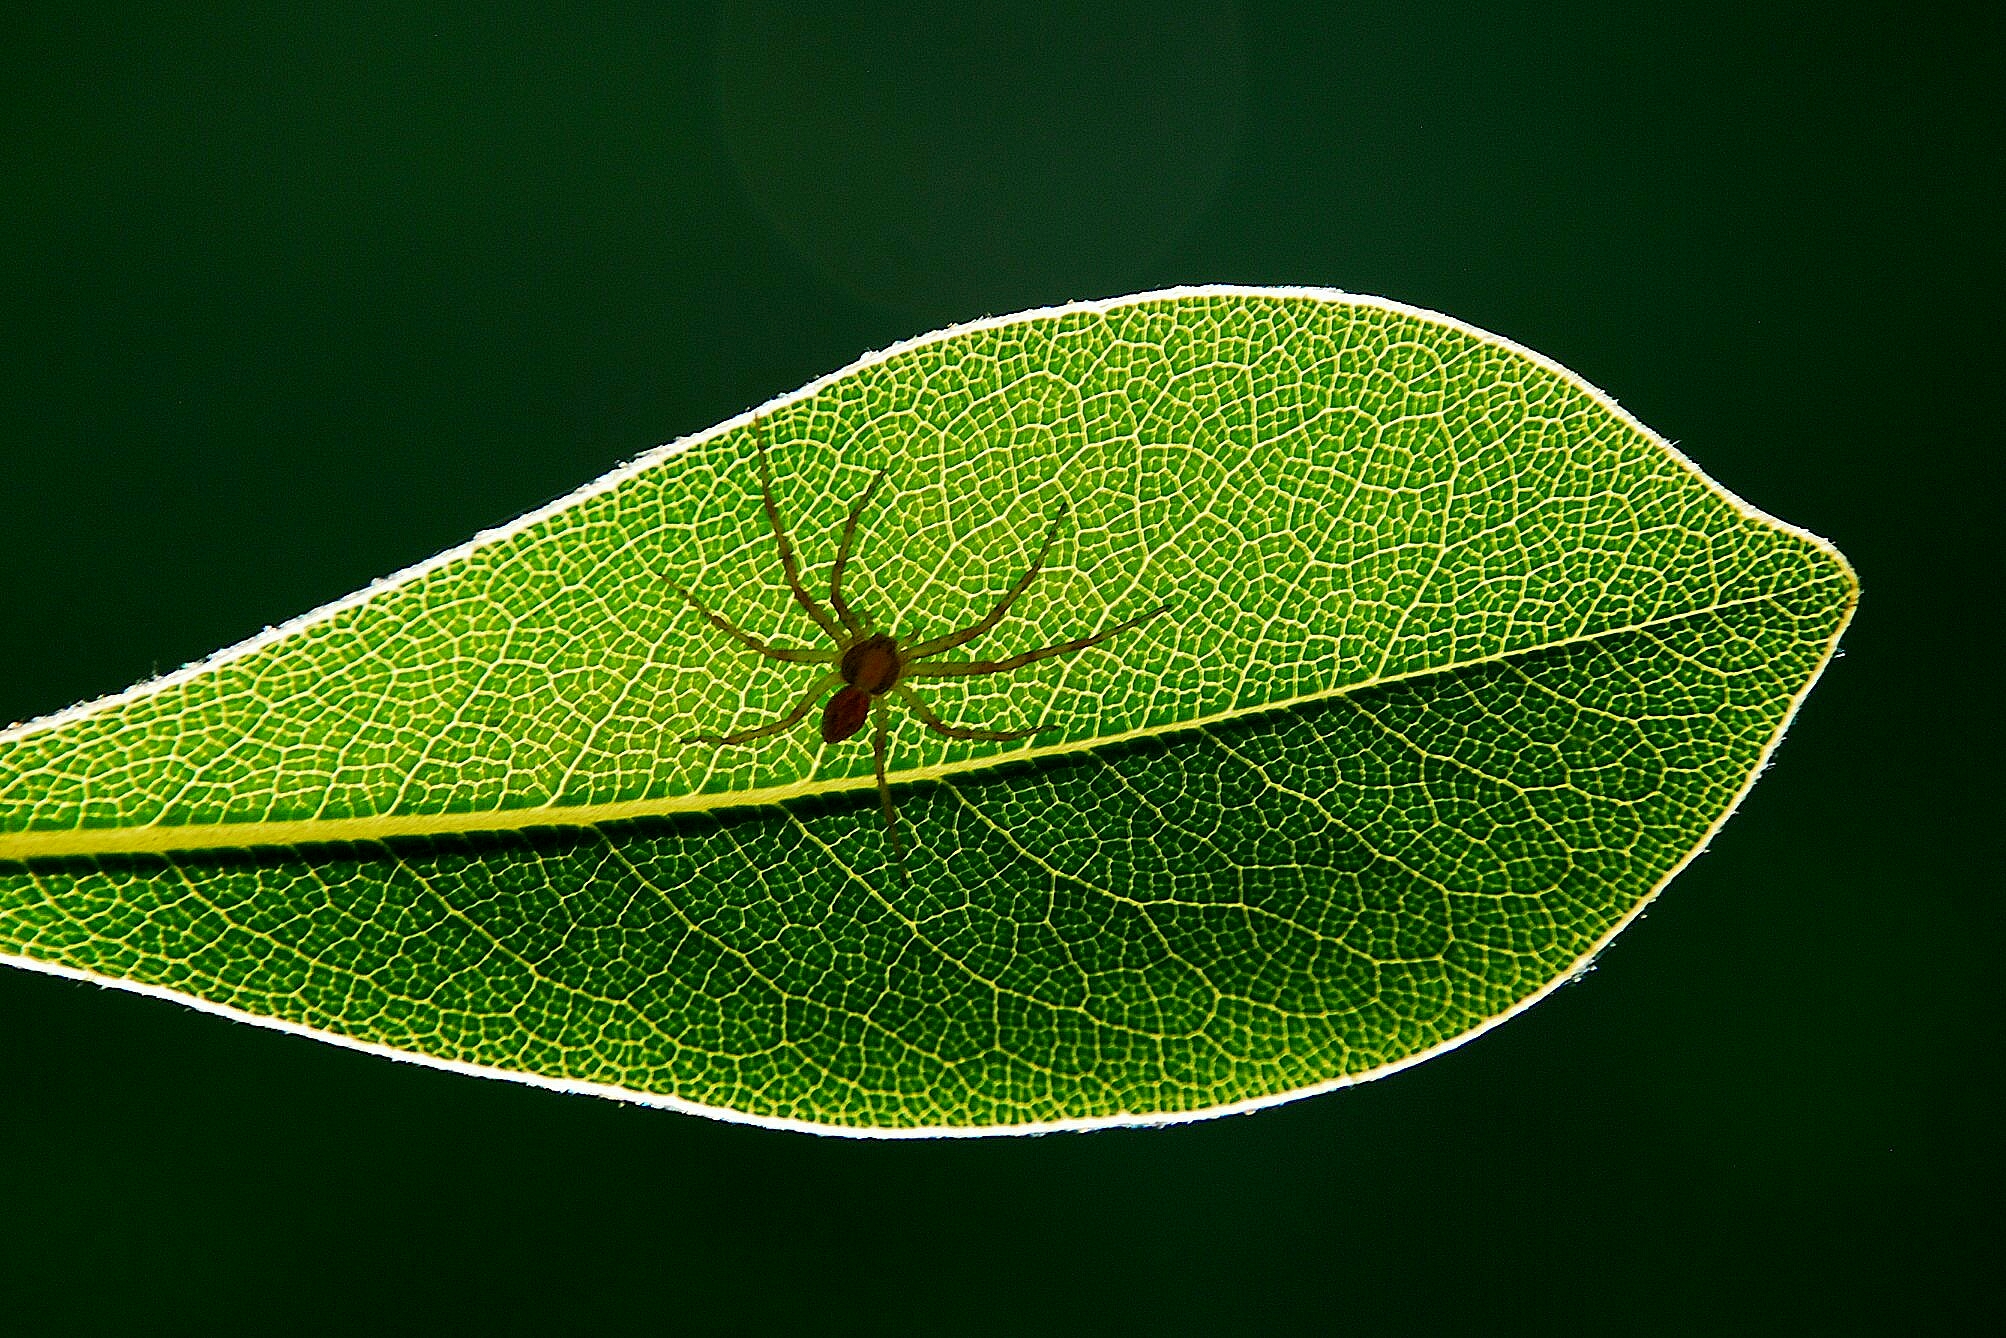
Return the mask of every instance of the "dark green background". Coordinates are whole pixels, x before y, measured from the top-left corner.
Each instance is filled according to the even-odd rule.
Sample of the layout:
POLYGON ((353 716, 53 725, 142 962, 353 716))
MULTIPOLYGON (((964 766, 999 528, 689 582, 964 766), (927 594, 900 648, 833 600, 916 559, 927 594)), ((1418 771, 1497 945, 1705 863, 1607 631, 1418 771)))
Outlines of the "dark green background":
POLYGON ((0 720, 40 715, 232 643, 561 494, 647 446, 699 429, 896 340, 987 313, 1202 280, 1339 286, 1448 312, 1549 354, 1606 389, 1754 504, 1836 540, 1862 572, 1866 599, 1848 643, 1740 816, 1586 980, 1465 1049, 1383 1082, 1257 1115, 1162 1131, 886 1146, 772 1133, 406 1067, 73 982, 0 972, 0 1312, 38 1324, 178 1331, 600 1323, 761 1331, 1239 1331, 1314 1323, 1334 1330, 1932 1328, 1998 1298, 1981 1279, 1998 1260, 1999 874, 1985 742, 1999 641, 2000 272, 1998 18, 1948 11, 1873 19, 1743 2, 1632 15, 1599 5, 1498 15, 1474 6, 1077 6, 966 20, 880 8, 869 21, 791 21, 768 12, 256 7, 197 19, 10 5, 0 24, 0 525, 0 720))

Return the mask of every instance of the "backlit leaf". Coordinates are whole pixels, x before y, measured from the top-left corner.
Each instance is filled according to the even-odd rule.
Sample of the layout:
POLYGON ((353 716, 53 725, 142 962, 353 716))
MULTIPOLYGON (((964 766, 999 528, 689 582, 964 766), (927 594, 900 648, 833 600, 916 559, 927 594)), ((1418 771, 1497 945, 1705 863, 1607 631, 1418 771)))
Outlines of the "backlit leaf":
POLYGON ((1181 1118, 1262 1104, 1381 1074, 1470 1037, 1569 979, 1706 843, 1757 773, 1851 616, 1856 581, 1832 547, 1746 507, 1578 378, 1500 339, 1397 304, 1312 291, 1209 288, 993 319, 900 346, 762 409, 779 497, 813 585, 824 583, 845 515, 875 470, 888 479, 862 518, 848 586, 859 609, 908 642, 972 623, 1021 574, 1062 502, 1070 509, 1043 575, 976 650, 990 656, 1079 636, 1168 601, 1172 612, 1102 646, 1005 675, 919 684, 941 715, 969 726, 1049 729, 1019 743, 947 741, 899 712, 889 762, 908 846, 902 878, 877 809, 869 735, 826 746, 813 724, 735 749, 682 742, 785 712, 818 671, 759 659, 706 624, 664 584, 682 581, 750 632, 789 645, 827 644, 788 593, 762 508, 750 416, 653 452, 558 504, 185 671, 0 735, 0 951, 16 964, 99 979, 403 1057, 754 1121, 844 1132, 1001 1132, 1181 1118))

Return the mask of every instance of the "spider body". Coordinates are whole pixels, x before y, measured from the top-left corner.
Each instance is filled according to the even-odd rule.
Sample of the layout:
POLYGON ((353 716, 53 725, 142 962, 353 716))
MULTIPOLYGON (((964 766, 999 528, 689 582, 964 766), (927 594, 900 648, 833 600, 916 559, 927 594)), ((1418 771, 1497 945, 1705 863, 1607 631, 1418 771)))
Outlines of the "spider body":
POLYGON ((892 851, 904 869, 896 817, 886 774, 889 699, 896 696, 929 731, 958 740, 1014 740, 1032 736, 1050 727, 999 730, 953 725, 937 716, 907 681, 1005 673, 1046 658, 1077 653, 1141 625, 1168 611, 1167 603, 1097 633, 992 660, 935 661, 934 657, 972 642, 996 626, 1037 575, 1068 511, 1062 502, 1027 570, 982 618, 962 629, 910 645, 868 626, 847 601, 842 586, 861 514, 885 478, 880 470, 849 512, 831 571, 828 611, 809 593, 775 500, 763 421, 757 428, 757 455, 763 504, 783 572, 794 599, 834 644, 834 649, 775 645, 744 631, 707 607, 687 588, 670 583, 709 624, 768 660, 822 665, 824 671, 791 711, 765 724, 726 735, 695 735, 683 741, 730 747, 775 735, 798 724, 831 689, 822 713, 821 736, 825 745, 847 741, 872 720, 875 776, 892 851))
POLYGON ((845 649, 838 663, 838 671, 847 685, 831 697, 824 710, 821 733, 825 744, 850 739, 861 729, 867 717, 872 699, 883 695, 895 686, 905 668, 895 638, 877 633, 845 649))

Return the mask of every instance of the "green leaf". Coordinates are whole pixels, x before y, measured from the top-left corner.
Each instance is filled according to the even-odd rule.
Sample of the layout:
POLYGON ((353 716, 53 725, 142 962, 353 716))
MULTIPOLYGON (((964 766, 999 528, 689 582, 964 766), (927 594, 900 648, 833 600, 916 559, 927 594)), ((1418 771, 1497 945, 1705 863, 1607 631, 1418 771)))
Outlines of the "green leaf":
POLYGON ((907 843, 902 877, 877 806, 869 734, 825 745, 813 721, 748 746, 685 743, 787 711, 824 666, 772 663, 733 643, 666 587, 681 581, 753 635, 796 646, 829 644, 788 592, 763 511, 750 416, 652 453, 554 506, 180 673, 0 735, 0 947, 15 964, 105 981, 403 1058, 769 1124, 853 1132, 997 1132, 1178 1119, 1264 1104, 1385 1073, 1470 1038, 1574 976, 1706 842, 1759 771, 1851 614, 1857 583, 1836 550, 1742 504, 1580 379, 1520 348, 1437 315, 1327 292, 1217 288, 1040 311, 947 331, 881 354, 763 409, 781 510, 820 589, 850 506, 881 468, 847 580, 856 607, 907 642, 971 624, 1022 574, 1063 502, 1069 509, 1043 574, 976 651, 996 655, 1077 637, 1168 602, 1172 612, 1094 648, 997 676, 918 682, 941 716, 974 727, 1048 730, 1016 743, 944 740, 896 708, 888 761, 907 843))

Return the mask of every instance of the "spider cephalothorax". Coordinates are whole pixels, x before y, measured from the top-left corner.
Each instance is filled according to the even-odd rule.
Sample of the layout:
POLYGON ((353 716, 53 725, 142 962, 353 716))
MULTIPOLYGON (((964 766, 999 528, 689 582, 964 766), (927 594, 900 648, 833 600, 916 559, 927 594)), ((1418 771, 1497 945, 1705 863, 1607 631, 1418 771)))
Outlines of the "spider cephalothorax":
POLYGON ((777 646, 749 634, 710 609, 684 586, 670 584, 713 626, 764 657, 784 662, 830 665, 789 713, 760 726, 726 735, 695 735, 683 741, 729 747, 777 734, 799 723, 828 692, 820 729, 825 743, 839 743, 859 733, 868 717, 874 721, 873 748, 876 780, 893 852, 900 850, 896 818, 885 770, 888 723, 887 697, 897 697, 929 730, 953 739, 1002 741, 1030 737, 1049 726, 999 731, 945 723, 912 689, 906 680, 1002 674, 1043 659, 1084 650, 1143 624, 1169 610, 1167 603, 1092 635, 995 660, 934 662, 932 657, 970 643, 996 626, 1038 573, 1068 511, 1062 502, 1027 570, 986 615, 963 629, 908 646, 860 618, 844 596, 843 583, 861 513, 885 478, 884 470, 876 475, 849 512, 831 572, 828 611, 809 594, 775 500, 763 424, 759 424, 756 451, 763 503, 783 571, 796 602, 835 644, 827 649, 777 646))

